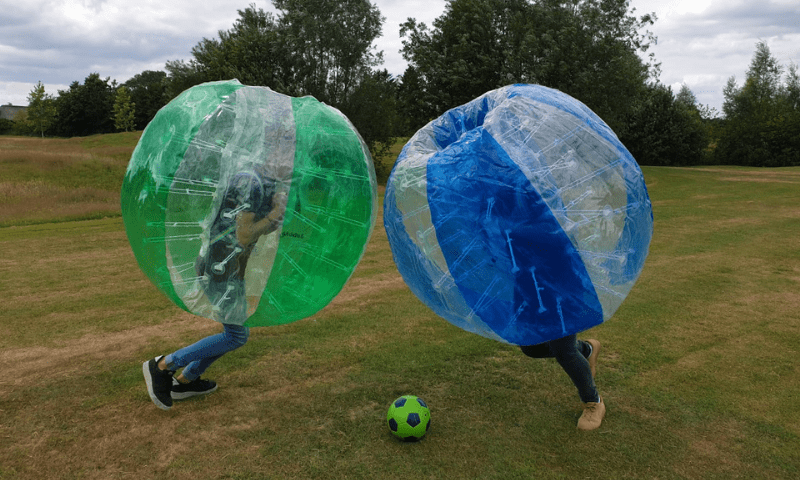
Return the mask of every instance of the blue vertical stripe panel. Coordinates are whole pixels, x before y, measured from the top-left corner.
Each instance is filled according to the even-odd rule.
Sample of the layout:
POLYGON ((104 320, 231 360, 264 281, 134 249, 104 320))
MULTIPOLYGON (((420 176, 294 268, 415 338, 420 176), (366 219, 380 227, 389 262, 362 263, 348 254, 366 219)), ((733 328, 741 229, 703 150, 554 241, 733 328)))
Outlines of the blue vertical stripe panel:
POLYGON ((457 143, 431 157, 427 165, 428 199, 433 225, 451 274, 467 304, 495 333, 510 343, 538 343, 582 331, 603 322, 602 308, 580 256, 542 198, 523 173, 491 135, 480 126, 465 133, 457 143))

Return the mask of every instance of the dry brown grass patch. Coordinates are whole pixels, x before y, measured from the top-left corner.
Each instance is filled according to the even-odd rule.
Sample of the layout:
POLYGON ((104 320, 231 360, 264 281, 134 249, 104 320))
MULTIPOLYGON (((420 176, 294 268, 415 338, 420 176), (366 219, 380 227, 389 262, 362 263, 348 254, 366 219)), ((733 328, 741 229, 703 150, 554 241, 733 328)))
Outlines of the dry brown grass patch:
MULTIPOLYGON (((57 378, 67 378, 86 368, 88 365, 135 359, 137 353, 143 349, 154 339, 176 339, 187 334, 196 334, 197 338, 210 334, 219 329, 215 323, 180 311, 176 315, 163 319, 170 327, 165 329, 162 325, 142 326, 118 332, 99 334, 87 334, 75 339, 58 342, 58 346, 50 347, 41 346, 17 348, 7 348, 0 351, 0 376, 3 380, 1 386, 34 386, 41 382, 57 378)), ((73 319, 60 319, 60 321, 76 321, 84 314, 77 314, 73 319)))
POLYGON ((727 474, 731 478, 737 478, 745 465, 741 458, 741 452, 738 451, 737 444, 745 436, 742 432, 743 425, 733 420, 728 420, 714 426, 713 430, 703 432, 699 434, 687 432, 684 439, 689 447, 686 458, 674 466, 676 472, 684 478, 695 478, 699 479, 706 478, 708 472, 713 471, 719 474, 727 474))
POLYGON ((333 311, 340 313, 344 313, 363 310, 363 308, 376 298, 379 298, 382 294, 407 288, 401 276, 396 270, 377 275, 359 278, 351 278, 341 291, 323 311, 327 313, 333 311))
POLYGON ((21 221, 39 222, 49 220, 55 220, 66 217, 74 218, 88 216, 103 212, 110 214, 117 214, 120 210, 120 198, 118 193, 94 188, 81 188, 73 189, 41 182, 36 180, 28 182, 14 183, 6 182, 0 183, 0 224, 21 221))
POLYGON ((794 170, 780 169, 741 170, 732 170, 707 168, 702 171, 721 173, 725 175, 719 177, 719 181, 740 182, 777 183, 800 184, 800 173, 794 170))
POLYGON ((65 140, 52 140, 45 142, 35 139, 13 139, 4 139, 0 144, 0 163, 15 163, 45 169, 49 169, 67 163, 92 159, 93 155, 78 144, 73 141, 65 140))

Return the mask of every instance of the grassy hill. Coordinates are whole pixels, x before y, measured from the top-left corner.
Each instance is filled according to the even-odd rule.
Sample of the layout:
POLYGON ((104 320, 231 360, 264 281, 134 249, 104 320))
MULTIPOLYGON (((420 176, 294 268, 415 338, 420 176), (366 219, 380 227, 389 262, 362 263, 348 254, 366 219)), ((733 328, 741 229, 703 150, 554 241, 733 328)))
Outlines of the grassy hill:
POLYGON ((0 136, 0 204, 3 208, 0 212, 0 226, 95 218, 120 215, 119 194, 127 164, 141 132, 135 132, 67 139, 43 139, 32 137, 18 137, 0 136))
MULTIPOLYGON (((6 226, 104 218, 120 215, 120 190, 129 159, 140 137, 141 131, 65 139, 44 139, 33 137, 0 136, 0 227, 6 226)), ((379 180, 385 181, 394 160, 403 144, 402 140, 393 146, 389 157, 375 159, 379 180)))

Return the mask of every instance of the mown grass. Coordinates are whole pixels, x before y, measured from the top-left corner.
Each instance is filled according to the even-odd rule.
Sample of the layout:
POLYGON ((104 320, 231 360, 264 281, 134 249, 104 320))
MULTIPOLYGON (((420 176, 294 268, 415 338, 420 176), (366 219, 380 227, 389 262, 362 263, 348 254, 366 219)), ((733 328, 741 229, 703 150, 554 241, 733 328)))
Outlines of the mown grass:
MULTIPOLYGON (((574 428, 581 407, 573 386, 554 361, 527 359, 518 349, 463 332, 434 315, 411 294, 397 274, 380 220, 357 272, 336 300, 314 317, 284 326, 254 329, 249 344, 217 362, 207 374, 221 384, 218 392, 205 398, 181 403, 165 413, 149 401, 141 375, 141 362, 157 354, 166 353, 218 330, 216 324, 178 310, 138 271, 119 217, 0 228, 0 287, 5 299, 0 328, 0 478, 130 478, 333 479, 426 478, 437 479, 622 478, 695 479, 762 478, 790 479, 800 477, 800 412, 798 408, 800 331, 800 169, 763 170, 717 167, 684 169, 645 168, 656 219, 654 240, 642 277, 613 319, 585 334, 603 341, 597 381, 609 411, 600 430, 580 433, 574 428), (410 393, 422 396, 432 407, 432 430, 419 444, 398 443, 385 426, 386 408, 395 397, 410 393)), ((97 137, 88 148, 102 149, 115 140, 97 137)))

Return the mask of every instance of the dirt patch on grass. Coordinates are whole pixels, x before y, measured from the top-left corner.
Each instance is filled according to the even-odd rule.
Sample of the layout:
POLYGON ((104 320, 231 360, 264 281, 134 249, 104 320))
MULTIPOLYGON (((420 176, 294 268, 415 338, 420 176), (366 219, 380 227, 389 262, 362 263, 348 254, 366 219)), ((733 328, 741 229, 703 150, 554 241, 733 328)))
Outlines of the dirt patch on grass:
POLYGON ((735 228, 764 226, 769 224, 769 220, 763 218, 749 217, 736 217, 732 218, 726 218, 709 221, 709 227, 712 229, 735 228))
POLYGON ((394 271, 372 276, 359 278, 354 278, 349 281, 338 295, 334 298, 325 311, 334 310, 340 312, 360 311, 368 304, 376 298, 387 292, 407 288, 402 278, 398 272, 394 271))
MULTIPOLYGON (((157 321, 158 325, 147 325, 109 333, 87 333, 76 338, 59 341, 53 346, 39 346, 3 349, 0 353, 0 375, 2 387, 32 386, 46 379, 70 377, 88 366, 116 361, 129 361, 154 341, 175 341, 188 336, 197 338, 217 332, 222 327, 216 322, 181 311, 176 308, 175 313, 157 321)), ((63 304, 104 293, 116 292, 120 297, 129 298, 140 295, 143 288, 148 289, 146 281, 126 270, 124 276, 114 275, 114 271, 123 268, 120 263, 128 263, 127 268, 134 268, 128 247, 114 246, 107 251, 103 263, 96 263, 96 252, 63 252, 57 256, 45 256, 36 263, 38 270, 47 271, 57 268, 64 271, 69 270, 71 265, 92 264, 92 273, 86 272, 87 279, 98 277, 91 281, 83 281, 79 289, 68 283, 54 285, 43 291, 14 296, 10 299, 17 304, 28 304, 32 301, 63 304)), ((339 294, 324 311, 329 314, 355 312, 386 292, 406 288, 401 276, 395 271, 351 279, 339 294)), ((57 328, 61 325, 77 325, 93 318, 101 319, 120 314, 119 309, 135 314, 136 302, 129 301, 125 306, 117 305, 98 306, 92 310, 66 311, 60 308, 38 319, 38 328, 57 328)))
POLYGON ((728 176, 719 178, 720 181, 739 182, 768 183, 798 184, 800 184, 800 178, 780 178, 773 176, 764 177, 760 176, 728 176))
POLYGON ((32 386, 46 379, 59 378, 67 378, 94 365, 101 365, 109 362, 134 358, 144 347, 154 339, 176 339, 189 333, 194 333, 199 336, 212 333, 220 327, 214 322, 182 312, 171 318, 166 318, 163 323, 170 328, 160 325, 146 326, 114 333, 96 334, 87 334, 77 339, 61 342, 57 347, 47 347, 41 346, 22 348, 11 348, 0 351, 0 386, 7 387, 32 386))
POLYGON ((743 425, 733 420, 729 420, 714 426, 713 430, 685 438, 689 448, 685 459, 675 465, 676 472, 684 478, 705 478, 708 471, 714 471, 720 474, 728 474, 730 478, 737 478, 745 465, 741 458, 741 452, 737 452, 737 444, 744 435, 742 431, 743 425))
POLYGON ((740 182, 777 183, 800 184, 800 172, 795 170, 777 169, 746 169, 748 170, 704 168, 702 171, 718 173, 724 174, 718 178, 721 181, 740 182))

